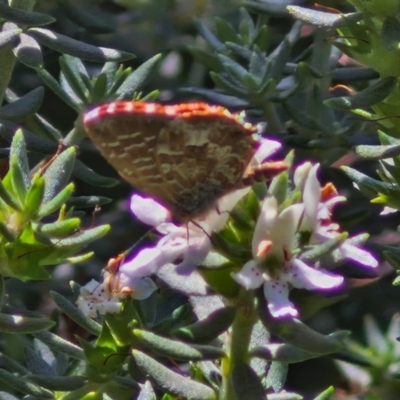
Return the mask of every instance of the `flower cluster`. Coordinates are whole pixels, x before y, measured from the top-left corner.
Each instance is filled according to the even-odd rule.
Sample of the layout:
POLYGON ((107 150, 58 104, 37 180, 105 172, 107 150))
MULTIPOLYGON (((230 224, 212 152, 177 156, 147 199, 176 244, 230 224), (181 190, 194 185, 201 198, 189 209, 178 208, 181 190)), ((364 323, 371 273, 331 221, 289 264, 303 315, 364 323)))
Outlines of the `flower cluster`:
MULTIPOLYGON (((301 258, 301 253, 295 251, 309 245, 318 245, 333 239, 342 237, 339 226, 331 221, 331 211, 333 206, 339 202, 346 201, 344 197, 338 196, 332 184, 321 188, 316 176, 319 165, 312 166, 307 162, 296 169, 294 176, 295 187, 302 192, 301 201, 281 209, 275 197, 269 196, 264 199, 254 232, 252 243, 252 249, 253 259, 247 262, 239 273, 234 274, 234 279, 248 289, 254 289, 263 285, 264 293, 270 313, 275 317, 291 316, 298 317, 298 311, 288 298, 290 286, 310 290, 324 290, 333 289, 341 285, 343 281, 343 277, 332 274, 322 269, 307 265, 301 258)), ((351 240, 344 237, 337 246, 344 258, 349 258, 365 266, 376 268, 377 262, 370 253, 351 244, 351 240)))
MULTIPOLYGON (((252 259, 246 261, 239 271, 232 274, 232 278, 247 290, 255 289, 262 286, 269 311, 273 317, 298 316, 298 312, 295 306, 289 299, 290 288, 300 288, 310 290, 330 290, 339 287, 343 282, 344 278, 321 268, 321 256, 311 263, 302 259, 307 249, 322 249, 326 243, 334 243, 333 250, 340 253, 339 261, 347 258, 368 267, 376 268, 377 262, 369 252, 354 245, 352 240, 347 238, 347 234, 340 232, 340 227, 330 219, 333 205, 346 200, 343 196, 339 196, 331 183, 321 188, 317 176, 318 166, 305 163, 296 169, 293 178, 294 187, 291 191, 287 189, 287 197, 279 202, 271 189, 260 202, 260 211, 252 232, 251 245, 252 259)), ((121 303, 121 299, 129 295, 142 299, 148 297, 155 289, 155 284, 146 277, 155 273, 166 264, 174 264, 176 273, 182 275, 189 275, 207 256, 211 250, 218 251, 211 238, 214 233, 221 231, 229 219, 231 210, 249 193, 250 188, 246 188, 228 194, 219 199, 216 206, 200 217, 185 224, 178 225, 171 222, 169 211, 154 200, 136 195, 131 198, 131 210, 141 221, 154 227, 161 237, 155 246, 142 249, 135 257, 119 266, 117 270, 111 274, 107 272, 103 284, 93 281, 82 289, 78 305, 84 313, 93 317, 96 313, 117 312, 121 303), (114 281, 110 286, 110 275, 114 281)), ((263 139, 263 143, 253 162, 261 162, 278 149, 279 143, 263 139)), ((332 246, 324 253, 332 252, 332 246)))

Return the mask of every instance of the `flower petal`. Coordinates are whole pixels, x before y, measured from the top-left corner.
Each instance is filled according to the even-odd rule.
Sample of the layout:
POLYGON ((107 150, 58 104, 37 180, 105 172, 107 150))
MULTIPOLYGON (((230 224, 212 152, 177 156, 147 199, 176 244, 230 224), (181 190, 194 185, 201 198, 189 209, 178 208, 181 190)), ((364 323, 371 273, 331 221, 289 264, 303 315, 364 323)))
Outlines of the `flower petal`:
POLYGON ((290 301, 288 297, 289 295, 289 289, 287 284, 283 281, 279 279, 275 279, 273 280, 265 281, 263 288, 265 297, 267 301, 269 311, 274 318, 285 317, 289 316, 296 317, 298 316, 298 311, 290 301))
POLYGON ((292 260, 291 265, 287 267, 289 269, 285 273, 286 280, 291 283, 294 287, 298 288, 302 288, 310 290, 315 289, 333 289, 339 286, 343 283, 344 278, 340 276, 333 275, 327 272, 322 270, 318 270, 314 268, 310 267, 301 260, 296 258, 292 260))
POLYGON ((131 260, 125 263, 120 266, 118 272, 126 275, 127 276, 138 278, 148 276, 156 272, 158 268, 168 261, 164 261, 164 256, 161 251, 161 250, 156 247, 154 248, 146 248, 142 250, 131 260))
POLYGON ((248 290, 249 289, 254 289, 260 287, 264 281, 262 273, 258 268, 256 263, 253 259, 245 264, 242 268, 240 272, 231 274, 232 278, 241 285, 248 290))
POLYGON ((376 268, 378 266, 378 262, 367 250, 361 249, 345 241, 339 248, 339 249, 343 256, 365 266, 368 266, 372 268, 376 268))
POLYGON ((302 223, 301 230, 313 231, 317 225, 318 221, 318 208, 321 197, 321 187, 316 175, 320 164, 316 164, 311 168, 309 172, 304 186, 303 199, 305 210, 305 215, 302 223))
POLYGON ((276 221, 278 217, 278 208, 276 199, 273 197, 267 197, 262 204, 261 211, 256 224, 253 235, 252 244, 252 253, 255 258, 258 252, 259 246, 262 241, 269 240, 271 236, 271 232, 276 225, 276 221))
POLYGON ((160 204, 154 200, 150 198, 145 198, 136 194, 131 197, 131 203, 130 207, 132 211, 140 221, 148 225, 157 226, 169 219, 170 219, 170 214, 167 209, 160 204))
POLYGON ((151 296, 152 293, 157 290, 157 286, 156 285, 152 279, 147 277, 146 277, 134 280, 130 280, 130 281, 127 285, 123 285, 132 289, 132 293, 129 295, 133 298, 137 300, 143 300, 151 296))
POLYGON ((273 154, 278 150, 281 148, 281 143, 272 140, 261 138, 260 137, 259 141, 261 144, 254 155, 253 158, 256 162, 256 163, 260 164, 273 154))

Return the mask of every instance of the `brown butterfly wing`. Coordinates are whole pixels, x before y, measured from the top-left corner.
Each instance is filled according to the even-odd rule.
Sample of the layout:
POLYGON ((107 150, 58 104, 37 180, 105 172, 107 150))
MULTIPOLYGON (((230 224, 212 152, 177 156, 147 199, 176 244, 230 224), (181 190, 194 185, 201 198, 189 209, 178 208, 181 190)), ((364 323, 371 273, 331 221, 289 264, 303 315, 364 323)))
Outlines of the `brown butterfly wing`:
POLYGON ((195 116, 190 118, 177 118, 172 120, 161 131, 158 139, 155 160, 164 183, 164 199, 172 208, 173 213, 181 218, 192 217, 213 205, 219 197, 241 186, 241 180, 247 166, 255 151, 256 143, 250 134, 238 123, 232 120, 214 116, 195 116))
POLYGON ((257 143, 246 129, 238 121, 219 115, 210 115, 168 116, 156 113, 103 113, 100 118, 92 118, 85 122, 85 127, 90 138, 106 159, 129 183, 140 191, 156 198, 169 208, 177 219, 186 220, 192 218, 212 205, 221 196, 241 186, 244 172, 257 147, 257 143))

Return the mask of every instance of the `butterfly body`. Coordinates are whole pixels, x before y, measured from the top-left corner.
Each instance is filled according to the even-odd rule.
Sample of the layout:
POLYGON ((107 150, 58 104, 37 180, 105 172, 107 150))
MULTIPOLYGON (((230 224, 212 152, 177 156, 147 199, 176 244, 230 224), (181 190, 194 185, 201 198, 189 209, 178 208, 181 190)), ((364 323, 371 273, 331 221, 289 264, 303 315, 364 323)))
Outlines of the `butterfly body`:
POLYGON ((248 165, 260 143, 252 137, 257 127, 242 122, 239 115, 230 113, 222 107, 208 105, 204 103, 192 103, 173 106, 167 106, 151 103, 121 101, 102 105, 88 112, 84 118, 84 124, 90 138, 110 164, 120 173, 123 178, 140 191, 156 198, 168 208, 176 219, 183 221, 191 220, 215 204, 217 199, 234 190, 244 187, 243 179, 248 165))

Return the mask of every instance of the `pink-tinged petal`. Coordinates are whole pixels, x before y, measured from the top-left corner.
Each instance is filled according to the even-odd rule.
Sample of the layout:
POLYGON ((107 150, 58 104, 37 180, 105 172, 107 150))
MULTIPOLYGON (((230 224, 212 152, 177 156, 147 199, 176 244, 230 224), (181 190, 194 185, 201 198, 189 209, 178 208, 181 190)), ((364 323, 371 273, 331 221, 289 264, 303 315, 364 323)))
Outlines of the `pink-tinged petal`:
POLYGON ((380 215, 386 215, 394 213, 400 211, 397 209, 393 208, 386 206, 385 206, 381 212, 380 215))
POLYGON ((300 219, 304 212, 304 204, 293 204, 285 209, 280 213, 276 223, 276 225, 271 233, 271 239, 275 245, 275 249, 282 251, 283 248, 287 252, 291 253, 295 249, 297 245, 297 231, 300 223, 300 219))
POLYGON ((190 274, 207 256, 211 248, 211 244, 207 237, 207 240, 192 243, 187 247, 182 261, 177 265, 176 269, 177 273, 185 275, 190 274))
POLYGON ((96 308, 99 313, 103 315, 108 314, 106 313, 114 314, 119 313, 121 310, 122 302, 117 299, 119 298, 114 297, 104 302, 96 304, 96 308))
POLYGON ((265 281, 263 288, 265 297, 267 301, 269 311, 274 318, 288 317, 289 316, 294 317, 298 317, 298 312, 294 306, 289 300, 289 289, 287 284, 283 281, 279 279, 275 279, 273 280, 265 281))
POLYGON ((303 190, 304 186, 305 183, 310 170, 312 168, 312 164, 309 162, 305 162, 297 167, 294 174, 293 180, 295 185, 297 189, 303 190))
POLYGON ((299 259, 293 259, 290 266, 285 267, 287 269, 284 273, 285 279, 295 287, 311 290, 316 289, 332 289, 336 288, 342 284, 344 280, 343 277, 334 275, 322 270, 318 270, 309 266, 299 259))
POLYGON ((317 171, 319 167, 318 163, 311 168, 309 172, 304 186, 303 199, 305 210, 305 215, 302 224, 301 228, 304 232, 304 230, 313 231, 317 225, 318 211, 318 207, 321 197, 321 189, 320 184, 317 178, 317 171))
POLYGON ((159 248, 145 248, 138 253, 133 259, 127 262, 120 266, 118 271, 128 276, 134 277, 138 278, 148 276, 156 272, 158 268, 162 266, 164 262, 164 256, 159 248))
POLYGON ((264 281, 263 273, 259 270, 255 261, 251 260, 245 264, 242 268, 240 272, 231 274, 232 278, 238 283, 248 290, 257 288, 261 286, 264 281))
POLYGON ((148 225, 157 226, 171 218, 170 217, 170 214, 167 209, 160 204, 154 200, 150 198, 145 198, 138 195, 133 195, 131 198, 131 203, 130 207, 133 214, 142 222, 148 225))
POLYGON ((97 310, 93 303, 89 301, 82 297, 78 297, 76 304, 79 310, 86 316, 93 319, 97 317, 97 310))
POLYGON ((97 281, 93 279, 91 279, 88 283, 80 288, 80 295, 85 296, 91 295, 100 285, 100 282, 97 281))
POLYGON ((319 203, 318 218, 319 220, 328 221, 331 219, 331 214, 333 209, 335 205, 339 203, 345 202, 348 200, 343 196, 334 196, 334 197, 330 199, 323 203, 319 203))
POLYGON ((252 253, 255 258, 257 255, 260 243, 265 240, 269 240, 272 235, 271 234, 275 227, 278 216, 278 208, 276 199, 273 197, 267 197, 264 201, 262 205, 261 211, 256 224, 253 235, 252 244, 252 253))
POLYGON ((281 143, 271 140, 261 138, 259 140, 261 143, 260 147, 257 150, 253 158, 256 162, 256 163, 260 164, 281 148, 281 143))
POLYGON ((345 241, 339 248, 340 252, 342 253, 344 257, 348 258, 358 263, 375 269, 378 265, 378 261, 372 256, 370 252, 359 248, 353 245, 348 243, 345 241))
POLYGON ((130 281, 128 286, 131 290, 132 288, 132 293, 129 295, 133 298, 137 300, 143 300, 151 296, 152 293, 157 290, 157 287, 151 278, 145 277, 143 278, 137 279, 133 281, 130 281))

